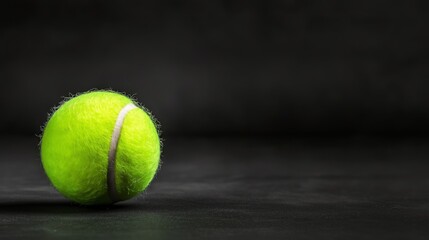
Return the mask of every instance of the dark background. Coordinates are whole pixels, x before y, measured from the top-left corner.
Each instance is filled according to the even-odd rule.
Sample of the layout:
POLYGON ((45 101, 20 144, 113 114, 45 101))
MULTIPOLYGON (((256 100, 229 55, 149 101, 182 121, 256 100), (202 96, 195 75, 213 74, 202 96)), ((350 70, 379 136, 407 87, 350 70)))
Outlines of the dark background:
POLYGON ((0 134, 37 135, 51 108, 57 105, 62 97, 96 88, 101 89, 109 88, 135 95, 160 121, 165 135, 194 136, 231 136, 346 135, 418 136, 429 134, 428 59, 429 53, 428 14, 429 2, 422 1, 204 1, 6 1, 0 2, 0 73, 1 87, 0 102, 3 116, 0 120, 0 134))
POLYGON ((294 0, 274 1, 164 1, 51 0, 25 1, 2 0, 0 7, 0 238, 15 239, 246 239, 429 239, 429 31, 429 1, 374 1, 294 0), (133 95, 149 109, 161 123, 163 142, 162 166, 152 184, 141 196, 112 206, 86 207, 72 203, 55 190, 44 173, 39 154, 38 137, 49 113, 65 97, 92 89, 111 89, 133 95))

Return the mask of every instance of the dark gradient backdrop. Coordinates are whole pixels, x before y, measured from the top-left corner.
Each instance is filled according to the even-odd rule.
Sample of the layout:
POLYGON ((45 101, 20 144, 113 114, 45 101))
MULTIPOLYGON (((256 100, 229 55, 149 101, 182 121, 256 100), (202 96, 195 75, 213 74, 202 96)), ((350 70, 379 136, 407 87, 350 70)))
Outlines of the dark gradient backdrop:
POLYGON ((282 136, 302 134, 311 135, 423 135, 428 133, 429 107, 429 67, 428 1, 379 1, 365 0, 349 2, 341 1, 119 1, 29 1, 3 0, 0 4, 0 104, 2 115, 0 119, 0 134, 37 135, 50 109, 59 102, 62 96, 95 88, 108 88, 133 94, 157 116, 166 135, 193 135, 282 136))

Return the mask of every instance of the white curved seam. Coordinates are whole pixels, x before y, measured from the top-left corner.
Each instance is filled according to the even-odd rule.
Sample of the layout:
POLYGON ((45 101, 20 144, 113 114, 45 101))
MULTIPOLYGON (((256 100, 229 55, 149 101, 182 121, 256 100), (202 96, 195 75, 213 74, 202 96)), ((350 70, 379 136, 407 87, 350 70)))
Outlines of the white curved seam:
POLYGON ((129 111, 134 110, 132 109, 138 108, 134 104, 130 103, 123 107, 119 113, 117 117, 115 125, 113 131, 109 150, 108 157, 107 183, 107 187, 109 198, 114 202, 120 201, 116 189, 116 176, 115 178, 116 172, 116 154, 119 140, 121 133, 122 128, 125 118, 129 111))

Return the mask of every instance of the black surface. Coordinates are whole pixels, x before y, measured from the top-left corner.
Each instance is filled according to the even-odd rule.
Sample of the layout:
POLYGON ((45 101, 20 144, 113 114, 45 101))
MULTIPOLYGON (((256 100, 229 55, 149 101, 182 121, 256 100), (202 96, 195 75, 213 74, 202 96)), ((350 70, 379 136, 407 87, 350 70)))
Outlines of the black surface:
POLYGON ((242 139, 178 139, 165 141, 164 164, 150 188, 139 198, 106 208, 91 208, 75 205, 64 199, 51 187, 43 172, 37 150, 37 139, 25 139, 13 138, 9 140, 3 139, 0 146, 0 238, 5 239, 23 239, 28 238, 51 239, 60 237, 76 239, 150 239, 154 238, 187 239, 348 239, 429 239, 429 178, 428 173, 429 143, 423 140, 384 140, 356 139, 335 140, 318 139, 272 140, 268 142, 242 139))

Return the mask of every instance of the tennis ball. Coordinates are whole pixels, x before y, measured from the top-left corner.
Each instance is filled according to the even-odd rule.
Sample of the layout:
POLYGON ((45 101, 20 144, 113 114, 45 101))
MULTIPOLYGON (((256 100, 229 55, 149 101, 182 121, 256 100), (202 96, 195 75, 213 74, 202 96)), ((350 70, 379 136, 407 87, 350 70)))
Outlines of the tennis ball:
POLYGON ((41 141, 41 156, 43 167, 48 177, 56 189, 64 196, 82 205, 110 204, 132 198, 146 189, 156 173, 160 160, 160 141, 155 123, 150 114, 128 97, 112 91, 94 91, 81 94, 64 102, 51 116, 44 129, 41 141))

